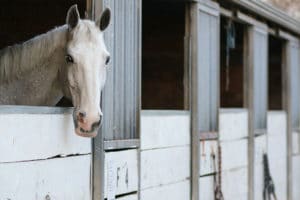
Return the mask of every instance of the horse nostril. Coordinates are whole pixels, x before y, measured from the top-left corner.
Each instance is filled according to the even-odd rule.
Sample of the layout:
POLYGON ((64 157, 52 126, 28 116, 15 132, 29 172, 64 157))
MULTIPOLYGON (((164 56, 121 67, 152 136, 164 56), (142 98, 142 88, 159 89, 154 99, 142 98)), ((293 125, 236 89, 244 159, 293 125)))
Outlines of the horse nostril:
POLYGON ((78 113, 77 120, 82 123, 85 123, 86 112, 81 111, 79 112, 78 113))
POLYGON ((81 110, 78 114, 80 118, 85 118, 86 116, 86 112, 81 112, 81 110))

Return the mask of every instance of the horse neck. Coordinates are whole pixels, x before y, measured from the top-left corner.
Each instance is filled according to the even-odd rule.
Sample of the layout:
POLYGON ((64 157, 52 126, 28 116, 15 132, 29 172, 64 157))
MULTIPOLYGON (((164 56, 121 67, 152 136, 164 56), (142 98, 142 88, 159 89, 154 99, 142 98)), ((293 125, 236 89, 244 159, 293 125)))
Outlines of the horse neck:
MULTIPOLYGON (((6 80, 7 81, 14 79, 21 75, 24 76, 25 72, 33 70, 38 67, 46 67, 44 66, 60 67, 56 65, 51 65, 51 62, 56 62, 59 57, 57 54, 61 54, 64 50, 66 45, 67 37, 67 31, 68 29, 66 25, 65 25, 52 30, 47 33, 38 36, 24 43, 8 47, 3 50, 0 50, 0 81, 6 80)), ((65 57, 60 55, 62 59, 65 57)))

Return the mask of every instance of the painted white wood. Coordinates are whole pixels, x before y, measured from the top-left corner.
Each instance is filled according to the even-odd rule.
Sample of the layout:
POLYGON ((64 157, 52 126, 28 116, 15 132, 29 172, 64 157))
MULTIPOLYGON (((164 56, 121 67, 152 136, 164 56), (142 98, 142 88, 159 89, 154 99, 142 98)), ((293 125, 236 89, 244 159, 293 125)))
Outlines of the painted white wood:
POLYGON ((141 112, 141 149, 145 150, 146 149, 151 149, 167 147, 187 145, 190 144, 190 121, 189 112, 183 111, 145 111, 145 110, 141 112))
POLYGON ((212 141, 201 141, 200 144, 200 157, 199 161, 200 171, 200 176, 201 176, 213 173, 215 172, 214 165, 213 161, 212 156, 214 153, 216 156, 216 166, 217 164, 218 145, 217 141, 216 141, 210 140, 212 141))
POLYGON ((219 118, 219 135, 220 141, 228 141, 237 140, 248 137, 248 111, 245 109, 220 109, 219 118))
POLYGON ((190 175, 190 149, 188 145, 183 147, 176 147, 161 149, 149 150, 141 152, 141 189, 144 189, 158 186, 178 182, 187 179, 190 175))
POLYGON ((266 134, 254 138, 256 139, 255 140, 255 144, 254 157, 254 199, 257 200, 262 200, 263 184, 263 154, 267 152, 267 139, 266 134))
POLYGON ((275 185, 277 198, 280 199, 287 199, 287 137, 287 133, 286 126, 287 128, 286 119, 286 113, 284 112, 270 111, 272 112, 268 112, 268 127, 267 144, 269 164, 269 169, 275 185))
POLYGON ((263 162, 263 154, 266 153, 267 153, 267 135, 265 134, 263 135, 261 135, 254 138, 255 142, 254 158, 255 160, 254 159, 255 164, 262 164, 263 162))
POLYGON ((82 154, 91 153, 91 141, 92 140, 75 135, 73 124, 73 120, 71 114, 0 114, 0 124, 1 128, 0 141, 0 152, 6 152, 0 154, 0 162, 9 162, 31 160, 44 159, 59 155, 82 154))
POLYGON ((220 143, 221 147, 222 157, 222 170, 229 170, 238 168, 245 167, 248 165, 248 143, 247 139, 243 139, 239 140, 236 140, 228 142, 222 142, 220 143))
POLYGON ((137 194, 134 194, 132 195, 125 196, 121 197, 115 199, 119 200, 138 200, 138 195, 137 194))
POLYGON ((203 177, 200 177, 199 180, 199 191, 200 191, 199 195, 199 199, 202 200, 215 200, 214 197, 214 183, 213 176, 207 176, 203 177))
POLYGON ((104 189, 105 193, 105 197, 107 197, 108 193, 108 186, 109 178, 111 178, 107 174, 112 173, 115 175, 112 177, 116 179, 112 181, 116 185, 111 187, 115 187, 115 195, 125 194, 128 193, 133 192, 138 190, 138 168, 137 155, 138 153, 136 149, 133 150, 120 151, 105 153, 105 185, 104 189))
POLYGON ((287 115, 285 111, 268 111, 268 120, 267 118, 268 126, 268 136, 271 135, 281 135, 284 133, 286 133, 287 125, 287 115))
POLYGON ((90 200, 90 165, 91 155, 83 155, 81 156, 76 156, 44 160, 12 163, 4 163, 0 164, 0 199, 23 200, 46 199, 47 194, 53 200, 90 200))
POLYGON ((293 162, 292 160, 293 164, 293 185, 292 183, 293 187, 293 193, 292 197, 293 195, 293 200, 299 200, 300 198, 300 188, 299 190, 300 186, 300 156, 293 156, 293 162))
POLYGON ((248 191, 248 168, 245 167, 233 170, 225 171, 222 172, 222 189, 224 197, 224 199, 235 200, 247 200, 248 196, 247 197, 248 191))
POLYGON ((179 182, 165 185, 162 185, 151 188, 141 190, 140 195, 140 200, 186 200, 190 199, 190 184, 189 180, 179 182))

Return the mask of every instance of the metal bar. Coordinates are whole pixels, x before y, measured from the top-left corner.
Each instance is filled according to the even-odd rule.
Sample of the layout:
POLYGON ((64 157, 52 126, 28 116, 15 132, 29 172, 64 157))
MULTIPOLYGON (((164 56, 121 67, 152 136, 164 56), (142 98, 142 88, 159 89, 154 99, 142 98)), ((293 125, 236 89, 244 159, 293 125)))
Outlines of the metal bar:
POLYGON ((139 139, 128 139, 126 140, 114 140, 104 141, 104 150, 106 151, 113 150, 130 149, 135 148, 139 148, 140 143, 139 139))
POLYGON ((93 13, 94 15, 93 8, 93 0, 86 0, 86 16, 88 19, 92 19, 93 13))
POLYGON ((55 107, 37 106, 26 106, 8 105, 0 105, 0 114, 72 114, 73 112, 73 108, 69 107, 55 107))
POLYGON ((225 17, 232 18, 234 17, 233 11, 226 9, 222 7, 221 6, 220 11, 221 15, 225 17))
POLYGON ((254 26, 265 28, 265 24, 259 21, 254 18, 239 11, 237 11, 236 15, 238 19, 244 22, 254 26))
POLYGON ((134 121, 136 124, 134 132, 134 136, 138 139, 138 187, 138 199, 141 199, 141 148, 140 150, 141 144, 140 136, 141 132, 141 127, 140 123, 141 117, 141 108, 142 110, 141 103, 141 80, 142 74, 141 76, 142 64, 142 0, 137 0, 136 8, 133 9, 137 9, 137 22, 136 26, 137 30, 137 42, 136 46, 137 56, 136 60, 137 64, 136 75, 136 92, 134 92, 136 100, 136 115, 133 116, 135 117, 134 121))
POLYGON ((254 96, 253 87, 253 64, 254 66, 253 57, 253 47, 254 49, 253 40, 253 32, 252 27, 249 27, 246 32, 248 41, 247 42, 248 46, 247 44, 248 57, 246 65, 248 77, 247 75, 247 84, 248 88, 247 97, 247 105, 249 110, 248 114, 249 118, 248 123, 248 164, 249 162, 248 169, 248 200, 254 200, 254 165, 253 167, 254 159, 254 136, 252 133, 254 132, 253 111, 253 98, 250 98, 254 96))
POLYGON ((287 198, 288 200, 292 200, 293 193, 292 182, 293 178, 292 173, 292 126, 292 106, 291 97, 292 93, 291 89, 292 85, 291 80, 292 67, 290 57, 291 59, 291 50, 290 41, 286 41, 285 48, 285 61, 286 67, 285 72, 286 76, 285 81, 286 79, 286 99, 287 119, 287 198))
POLYGON ((262 1, 252 0, 229 0, 236 4, 241 6, 246 9, 251 11, 273 22, 275 22, 280 25, 298 34, 300 34, 300 23, 295 19, 294 19, 281 10, 269 4, 262 1))
POLYGON ((291 42, 297 42, 299 39, 295 36, 293 36, 293 35, 286 32, 282 30, 279 30, 279 37, 280 37, 291 42))
POLYGON ((201 132, 199 138, 200 136, 200 141, 211 140, 217 140, 219 135, 218 132, 201 132))
MULTIPOLYGON (((104 200, 104 165, 105 161, 104 156, 104 143, 103 145, 104 140, 103 125, 96 138, 92 139, 92 157, 91 178, 91 192, 92 200, 104 200)), ((93 12, 94 12, 92 17, 94 20, 99 18, 102 12, 103 6, 103 1, 101 0, 93 0, 93 12)))
POLYGON ((191 155, 191 200, 199 200, 199 171, 200 167, 199 164, 200 152, 199 143, 200 139, 199 137, 198 110, 198 81, 197 83, 198 65, 197 57, 198 49, 198 36, 197 38, 198 30, 198 3, 192 3, 187 6, 189 6, 190 14, 189 19, 192 21, 191 26, 191 39, 192 37, 191 46, 191 94, 190 92, 191 98, 191 155))

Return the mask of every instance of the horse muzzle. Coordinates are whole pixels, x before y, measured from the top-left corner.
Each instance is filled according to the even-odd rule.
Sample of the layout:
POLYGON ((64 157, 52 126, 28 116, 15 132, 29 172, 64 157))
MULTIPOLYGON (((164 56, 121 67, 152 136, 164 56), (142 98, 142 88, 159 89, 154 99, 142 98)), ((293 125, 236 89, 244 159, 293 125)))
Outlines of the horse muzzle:
POLYGON ((75 128, 75 133, 80 136, 85 137, 91 137, 89 138, 96 137, 96 136, 100 127, 101 127, 102 119, 103 118, 102 115, 100 115, 96 118, 89 119, 85 114, 79 112, 74 120, 75 128))

